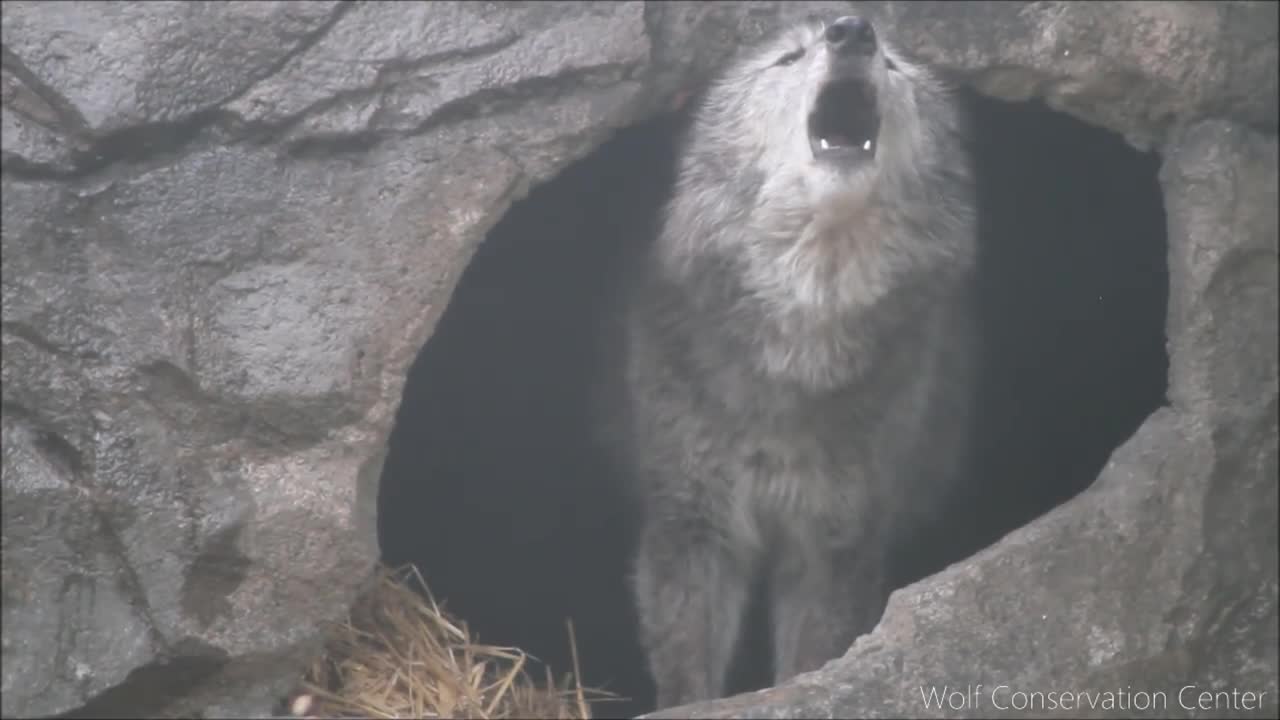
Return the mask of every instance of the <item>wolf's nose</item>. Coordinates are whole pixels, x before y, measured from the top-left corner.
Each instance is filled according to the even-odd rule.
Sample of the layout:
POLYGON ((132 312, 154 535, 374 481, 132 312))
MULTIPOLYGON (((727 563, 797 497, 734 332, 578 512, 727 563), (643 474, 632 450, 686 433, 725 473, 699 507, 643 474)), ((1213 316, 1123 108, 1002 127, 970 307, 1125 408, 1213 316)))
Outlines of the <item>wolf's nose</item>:
POLYGON ((832 50, 838 53, 848 55, 872 55, 876 49, 876 37, 875 32, 870 22, 858 16, 845 16, 839 18, 827 27, 825 31, 825 38, 832 50))

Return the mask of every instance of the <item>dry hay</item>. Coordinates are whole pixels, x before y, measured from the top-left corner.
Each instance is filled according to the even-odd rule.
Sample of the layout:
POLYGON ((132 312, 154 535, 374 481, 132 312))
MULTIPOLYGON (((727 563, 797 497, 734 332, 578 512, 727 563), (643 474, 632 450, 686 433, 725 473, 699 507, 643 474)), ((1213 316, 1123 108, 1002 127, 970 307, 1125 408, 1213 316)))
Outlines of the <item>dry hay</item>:
POLYGON ((490 719, 526 717, 584 720, 591 718, 589 700, 610 700, 609 694, 581 688, 572 625, 567 628, 575 668, 559 685, 553 681, 550 668, 545 668, 545 681, 535 683, 529 672, 535 659, 518 649, 479 644, 433 600, 418 572, 410 567, 396 571, 381 567, 374 587, 358 601, 345 621, 331 627, 324 654, 310 667, 290 706, 293 716, 322 718, 469 718, 490 719))

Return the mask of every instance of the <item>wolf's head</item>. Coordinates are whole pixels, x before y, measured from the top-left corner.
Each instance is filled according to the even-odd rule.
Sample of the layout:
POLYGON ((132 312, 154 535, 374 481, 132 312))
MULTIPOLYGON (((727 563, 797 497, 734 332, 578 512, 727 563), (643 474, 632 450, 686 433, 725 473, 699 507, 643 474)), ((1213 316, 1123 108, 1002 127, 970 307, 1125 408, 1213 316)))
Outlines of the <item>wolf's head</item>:
POLYGON ((708 87, 696 110, 681 156, 676 191, 668 208, 658 256, 665 273, 689 286, 695 304, 758 314, 745 341, 761 347, 757 362, 766 373, 801 379, 811 387, 831 387, 847 378, 860 357, 848 329, 896 317, 913 317, 962 281, 976 259, 975 211, 971 167, 958 99, 926 68, 910 62, 888 44, 881 29, 865 19, 849 16, 792 28, 741 55, 708 87))
POLYGON ((792 28, 737 57, 710 87, 695 119, 698 155, 720 154, 724 165, 746 163, 734 171, 748 173, 789 193, 802 192, 811 203, 866 194, 877 180, 893 182, 949 160, 957 117, 947 92, 926 68, 911 63, 894 50, 871 21, 854 15, 825 22, 813 22, 792 28))

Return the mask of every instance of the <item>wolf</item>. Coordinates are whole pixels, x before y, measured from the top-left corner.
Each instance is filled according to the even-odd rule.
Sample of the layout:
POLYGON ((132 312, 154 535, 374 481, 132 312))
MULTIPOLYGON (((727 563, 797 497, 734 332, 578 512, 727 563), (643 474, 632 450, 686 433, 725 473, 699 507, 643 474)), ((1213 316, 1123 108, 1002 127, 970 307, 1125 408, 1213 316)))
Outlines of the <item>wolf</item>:
POLYGON ((641 516, 631 577, 640 635, 661 708, 722 697, 753 587, 767 587, 775 683, 817 668, 843 653, 877 622, 887 600, 886 565, 890 542, 933 518, 965 463, 977 351, 972 286, 977 253, 975 200, 963 113, 947 84, 894 49, 870 19, 848 16, 788 28, 731 61, 698 101, 678 153, 676 179, 658 230, 623 288, 611 433, 641 516))

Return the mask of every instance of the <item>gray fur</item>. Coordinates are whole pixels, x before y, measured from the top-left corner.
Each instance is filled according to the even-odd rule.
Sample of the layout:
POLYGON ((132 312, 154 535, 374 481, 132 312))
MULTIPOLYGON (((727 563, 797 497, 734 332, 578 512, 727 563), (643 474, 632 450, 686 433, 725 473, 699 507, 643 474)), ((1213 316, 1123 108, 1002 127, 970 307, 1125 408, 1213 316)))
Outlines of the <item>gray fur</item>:
POLYGON ((881 42, 874 58, 831 70, 820 23, 791 29, 731 63, 700 104, 679 160, 677 184, 656 242, 638 266, 626 294, 618 395, 613 400, 611 420, 644 515, 633 579, 643 641, 662 707, 722 696, 750 591, 757 577, 770 581, 776 682, 809 671, 842 654, 877 621, 885 601, 885 551, 890 538, 926 519, 963 464, 974 360, 970 286, 976 248, 970 173, 958 111, 940 82, 881 42), (870 73, 883 118, 875 158, 862 168, 837 170, 816 164, 808 139, 808 112, 829 72, 870 73), (803 47, 805 55, 790 65, 774 65, 780 56, 803 47))

